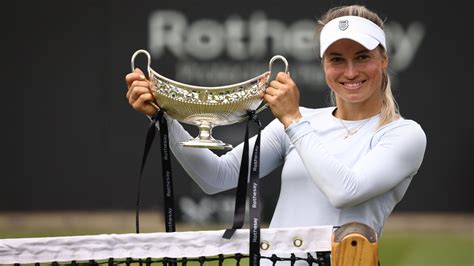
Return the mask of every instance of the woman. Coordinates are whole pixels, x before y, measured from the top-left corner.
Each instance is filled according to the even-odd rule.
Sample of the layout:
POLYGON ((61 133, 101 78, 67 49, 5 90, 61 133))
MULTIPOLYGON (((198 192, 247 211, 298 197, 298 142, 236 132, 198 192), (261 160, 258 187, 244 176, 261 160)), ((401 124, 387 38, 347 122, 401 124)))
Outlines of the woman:
MULTIPOLYGON (((282 164, 281 191, 270 227, 287 227, 329 225, 339 225, 355 221, 367 224, 380 234, 386 219, 403 196, 422 162, 426 144, 426 137, 421 127, 415 122, 401 117, 391 92, 390 83, 387 71, 388 63, 383 22, 376 14, 362 6, 353 5, 334 8, 328 11, 319 22, 322 29, 320 33, 320 54, 327 84, 332 91, 334 106, 314 109, 299 107, 299 90, 289 74, 279 73, 262 95, 276 118, 262 130, 260 177, 264 177, 282 164)), ((170 145, 175 156, 187 172, 206 193, 212 194, 234 188, 237 182, 242 150, 242 144, 220 157, 208 150, 182 147, 177 144, 191 137, 176 120, 169 118, 168 123, 170 134, 170 145)), ((133 109, 152 116, 156 111, 149 103, 153 101, 148 82, 138 69, 126 76, 128 88, 127 97, 133 109)), ((252 138, 250 146, 251 151, 256 138, 252 138)))

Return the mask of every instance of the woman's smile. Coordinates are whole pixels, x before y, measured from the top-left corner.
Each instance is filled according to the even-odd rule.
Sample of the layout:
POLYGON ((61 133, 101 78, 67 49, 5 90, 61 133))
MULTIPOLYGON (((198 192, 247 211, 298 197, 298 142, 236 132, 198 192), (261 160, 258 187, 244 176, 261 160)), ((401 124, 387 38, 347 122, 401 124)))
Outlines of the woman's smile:
POLYGON ((345 89, 353 91, 357 90, 361 88, 365 82, 365 79, 364 81, 352 82, 341 82, 345 89))

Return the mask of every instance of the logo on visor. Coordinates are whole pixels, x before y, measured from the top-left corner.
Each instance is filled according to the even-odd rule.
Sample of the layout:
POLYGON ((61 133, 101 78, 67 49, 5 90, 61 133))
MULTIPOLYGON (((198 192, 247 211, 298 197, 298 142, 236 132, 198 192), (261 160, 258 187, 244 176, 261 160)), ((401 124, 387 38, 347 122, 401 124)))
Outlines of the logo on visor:
POLYGON ((349 21, 347 20, 340 20, 339 23, 339 29, 342 31, 346 30, 349 26, 349 21))

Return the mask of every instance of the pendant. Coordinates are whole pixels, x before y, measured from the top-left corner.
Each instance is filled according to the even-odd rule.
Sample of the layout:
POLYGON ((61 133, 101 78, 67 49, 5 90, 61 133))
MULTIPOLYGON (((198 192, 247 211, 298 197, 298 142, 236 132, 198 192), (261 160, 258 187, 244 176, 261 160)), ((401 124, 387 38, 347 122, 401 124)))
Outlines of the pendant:
POLYGON ((348 131, 344 138, 345 139, 346 139, 355 134, 356 132, 357 134, 357 131, 353 131, 352 133, 352 131, 348 131))

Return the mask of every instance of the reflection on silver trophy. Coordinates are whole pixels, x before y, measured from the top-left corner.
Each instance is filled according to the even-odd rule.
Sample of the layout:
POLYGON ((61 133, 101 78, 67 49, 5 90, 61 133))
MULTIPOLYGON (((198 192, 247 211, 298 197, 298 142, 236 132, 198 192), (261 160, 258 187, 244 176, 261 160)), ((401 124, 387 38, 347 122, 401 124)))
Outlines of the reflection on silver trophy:
POLYGON ((258 113, 265 109, 267 105, 262 105, 262 100, 259 94, 266 89, 271 75, 272 64, 275 60, 279 59, 283 61, 285 65, 285 72, 288 72, 288 62, 283 56, 277 55, 271 58, 269 62, 269 70, 258 76, 243 82, 230 85, 214 87, 206 87, 190 85, 178 82, 165 77, 157 73, 150 67, 151 57, 149 53, 145 50, 137 50, 132 56, 131 60, 132 72, 135 68, 135 60, 136 56, 143 53, 147 56, 148 60, 147 68, 153 94, 159 106, 168 116, 181 122, 197 126, 199 129, 199 135, 195 138, 188 141, 182 142, 180 144, 187 147, 196 147, 214 149, 232 149, 232 145, 213 138, 212 133, 212 129, 217 126, 229 125, 247 120, 248 111, 255 111, 258 113))

